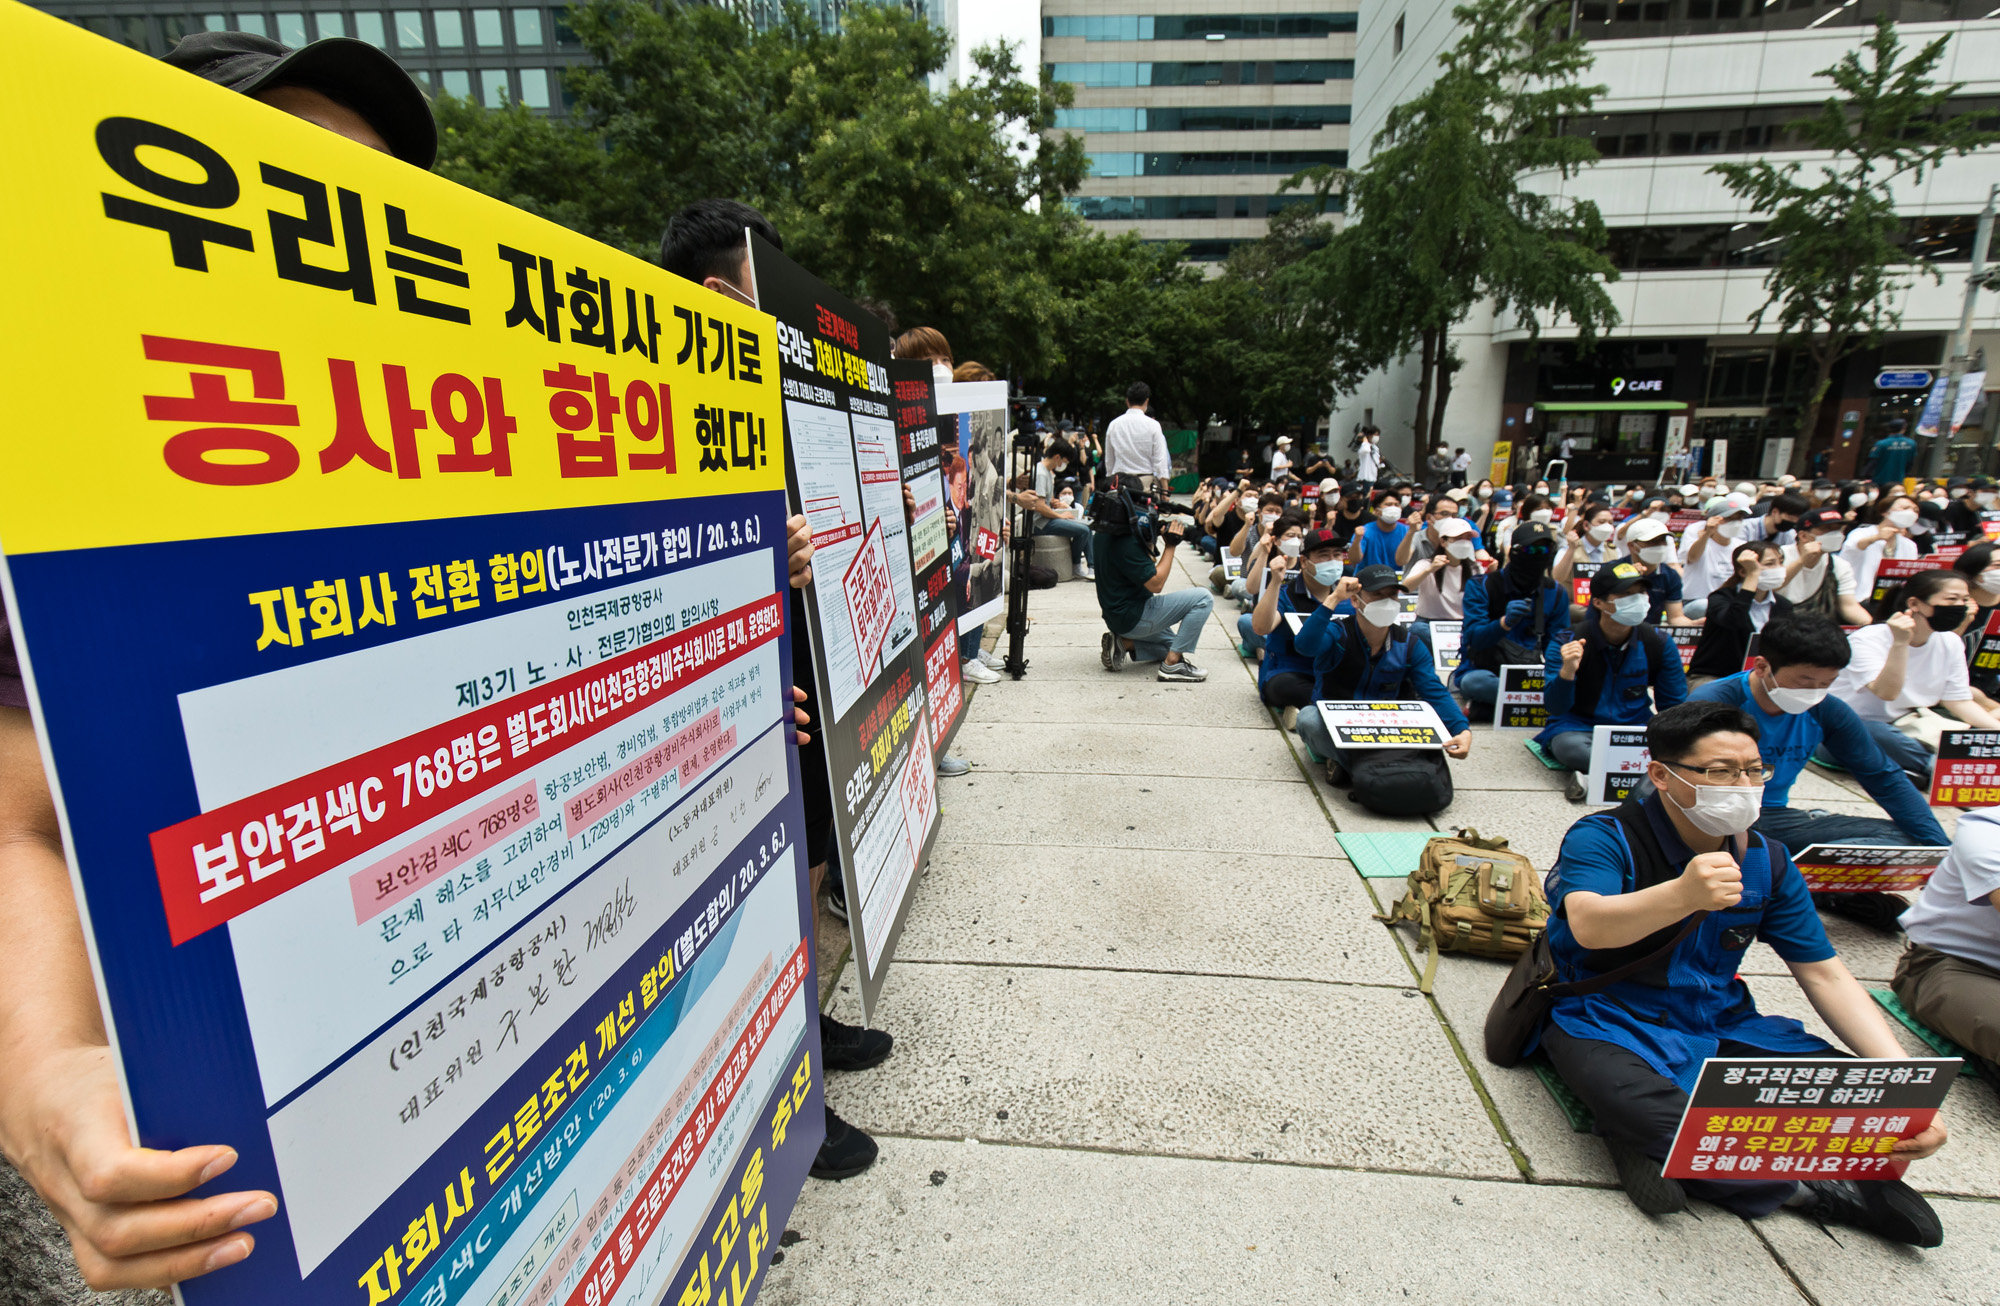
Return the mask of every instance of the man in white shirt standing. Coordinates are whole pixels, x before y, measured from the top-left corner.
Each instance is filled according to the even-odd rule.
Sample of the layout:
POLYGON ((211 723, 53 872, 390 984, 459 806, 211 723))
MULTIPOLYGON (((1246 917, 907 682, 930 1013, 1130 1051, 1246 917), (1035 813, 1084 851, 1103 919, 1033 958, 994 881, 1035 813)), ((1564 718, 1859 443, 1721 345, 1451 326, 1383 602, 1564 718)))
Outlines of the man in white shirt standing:
POLYGON ((1281 484, 1290 471, 1291 464, 1288 453, 1291 439, 1285 436, 1279 436, 1275 442, 1275 446, 1271 458, 1271 470, 1270 479, 1275 484, 1281 484))
POLYGON ((1381 460, 1377 434, 1372 427, 1361 430, 1357 458, 1356 489, 1365 496, 1371 492, 1381 472, 1381 460))
POLYGON ((1163 430, 1159 422, 1149 416, 1150 389, 1144 382, 1135 382, 1127 390, 1128 411, 1109 422, 1105 432, 1105 472, 1110 475, 1132 475, 1142 477, 1147 488, 1152 490, 1154 480, 1165 481, 1171 477, 1172 467, 1163 430))

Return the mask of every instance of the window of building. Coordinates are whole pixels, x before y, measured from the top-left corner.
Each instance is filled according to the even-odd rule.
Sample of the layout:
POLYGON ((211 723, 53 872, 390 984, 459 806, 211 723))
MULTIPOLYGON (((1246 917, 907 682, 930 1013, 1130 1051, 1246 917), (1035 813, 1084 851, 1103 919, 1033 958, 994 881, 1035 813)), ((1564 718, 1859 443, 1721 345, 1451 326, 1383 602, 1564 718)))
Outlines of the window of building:
MULTIPOLYGON (((1192 220, 1240 217, 1260 218, 1296 204, 1316 204, 1316 196, 1292 193, 1280 195, 1118 196, 1076 196, 1066 201, 1070 208, 1084 218, 1092 220, 1192 220)), ((1341 212, 1341 196, 1332 196, 1328 212, 1341 212)))
POLYGON ((549 70, 541 68, 525 68, 519 70, 520 90, 520 100, 526 107, 536 110, 546 110, 550 108, 549 70))
POLYGON ((227 16, 222 14, 203 14, 202 22, 204 30, 217 32, 231 30, 227 16))
POLYGON ((582 43, 568 21, 569 9, 565 6, 553 10, 552 21, 556 46, 559 50, 574 51, 582 50, 582 43))
POLYGON ((386 37, 382 13, 375 11, 366 11, 353 14, 356 38, 380 48, 386 48, 386 37))
POLYGON ((1400 55, 1404 47, 1406 15, 1399 15, 1395 20, 1392 31, 1392 56, 1400 55))
POLYGON ((165 49, 170 50, 184 37, 202 29, 198 24, 198 19, 192 15, 173 14, 159 16, 160 27, 165 49))
POLYGON ((281 43, 295 48, 308 44, 306 17, 303 13, 277 13, 275 17, 276 34, 274 38, 281 43))
POLYGON ((481 93, 481 101, 488 109, 497 109, 505 107, 509 98, 509 77, 506 69, 485 69, 480 71, 481 93))
POLYGON ((1102 133, 1157 131, 1316 130, 1328 124, 1342 124, 1350 122, 1351 105, 1322 105, 1318 106, 1227 106, 1192 108, 1128 108, 1124 107, 1058 108, 1055 126, 1069 130, 1102 133))
POLYGON ((1106 177, 1131 176, 1168 176, 1290 174, 1311 166, 1324 164, 1343 169, 1347 163, 1346 150, 1275 150, 1269 151, 1171 152, 1095 152, 1090 155, 1091 175, 1106 177))
POLYGON ((455 10, 432 10, 431 15, 437 46, 442 49, 462 49, 465 44, 464 26, 462 12, 455 10))
POLYGON ((262 36, 267 35, 267 27, 264 15, 260 14, 239 13, 227 22, 231 24, 222 28, 209 30, 235 30, 262 36))
POLYGON ((499 9, 477 9, 472 12, 476 45, 482 48, 496 48, 504 46, 505 41, 502 14, 499 9))
POLYGON ((313 15, 316 39, 324 39, 347 36, 346 23, 346 16, 339 12, 320 12, 313 15))
POLYGON ((1223 15, 1103 15, 1044 17, 1043 37, 1081 38, 1090 41, 1136 41, 1221 38, 1322 37, 1334 33, 1357 31, 1356 12, 1323 12, 1319 13, 1223 15))
POLYGON ((522 48, 538 48, 545 44, 542 10, 538 8, 515 8, 512 13, 515 46, 522 48))
POLYGON ((469 70, 459 69, 446 69, 439 72, 438 77, 444 93, 461 98, 471 98, 471 76, 469 70))
MULTIPOLYGON (((1875 0, 1863 5, 1849 0, 1582 0, 1574 9, 1573 32, 1590 40, 1782 30, 1816 29, 1831 26, 1871 25, 1880 14, 1905 22, 1972 21, 1997 17, 1991 0, 1875 0)), ((1551 6, 1558 15, 1568 12, 1565 6, 1551 6)))
POLYGON ((1311 84, 1353 79, 1353 60, 1310 60, 1247 62, 1228 61, 1200 62, 1060 62, 1044 65, 1051 79, 1091 87, 1198 86, 1206 85, 1311 84))
MULTIPOLYGON (((1722 153, 1768 153, 1809 148, 1798 129, 1799 124, 1822 113, 1822 104, 1794 104, 1731 109, 1598 115, 1570 119, 1564 124, 1566 133, 1591 139, 1603 156, 1610 158, 1722 153)), ((1946 105, 1947 116, 1969 115, 1985 130, 2000 123, 2000 96, 1954 97, 1946 105)))
POLYGON ((397 47, 404 51, 418 51, 426 48, 423 15, 421 10, 403 10, 392 13, 397 47))

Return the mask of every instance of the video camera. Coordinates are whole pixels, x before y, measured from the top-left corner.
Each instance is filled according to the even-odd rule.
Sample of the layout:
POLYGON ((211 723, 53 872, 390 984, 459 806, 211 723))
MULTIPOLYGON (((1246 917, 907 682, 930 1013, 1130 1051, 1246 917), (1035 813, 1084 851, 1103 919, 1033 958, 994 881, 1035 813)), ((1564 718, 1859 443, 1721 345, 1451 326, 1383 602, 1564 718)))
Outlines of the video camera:
POLYGON ((1178 543, 1184 536, 1188 520, 1161 493, 1147 491, 1135 476, 1099 476, 1088 512, 1094 528, 1112 536, 1129 535, 1150 553, 1159 538, 1164 537, 1178 543))

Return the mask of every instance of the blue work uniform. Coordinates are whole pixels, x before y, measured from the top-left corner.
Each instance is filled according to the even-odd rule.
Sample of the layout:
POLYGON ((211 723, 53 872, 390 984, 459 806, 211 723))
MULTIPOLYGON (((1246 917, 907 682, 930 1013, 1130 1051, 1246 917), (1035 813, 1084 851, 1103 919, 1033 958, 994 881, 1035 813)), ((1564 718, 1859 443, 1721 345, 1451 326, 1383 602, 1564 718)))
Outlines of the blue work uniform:
POLYGON ((1399 521, 1390 531, 1383 531, 1378 517, 1365 527, 1357 530, 1354 537, 1362 542, 1360 566, 1379 564, 1394 567, 1400 572, 1396 559, 1396 553, 1410 529, 1409 525, 1399 521))
MULTIPOLYGON (((1573 1038, 1605 1041, 1629 1050, 1684 1092, 1692 1092, 1702 1064, 1724 1040, 1791 1056, 1829 1055, 1832 1049, 1794 1019, 1761 1014, 1739 974, 1749 940, 1762 940, 1789 964, 1823 961, 1835 956, 1803 879, 1783 846, 1753 833, 1741 861, 1743 895, 1735 907, 1709 913, 1663 962, 1636 976, 1587 994, 1555 997, 1548 1018, 1573 1038)), ((1607 896, 1635 892, 1678 875, 1694 854, 1675 830, 1658 793, 1635 805, 1664 860, 1651 875, 1641 875, 1627 826, 1616 811, 1586 815, 1569 829, 1545 888, 1553 911, 1546 934, 1561 981, 1594 978, 1657 950, 1681 929, 1682 921, 1622 949, 1590 950, 1577 942, 1567 919, 1566 894, 1579 890, 1607 896)))
POLYGON ((1764 816, 1757 827, 1797 852, 1812 842, 1873 842, 1898 835, 1912 845, 1946 846, 1951 842, 1901 768, 1887 758, 1856 714, 1844 701, 1830 696, 1798 714, 1765 712, 1751 692, 1750 672, 1742 672, 1707 684, 1688 696, 1694 700, 1724 702, 1743 708, 1759 725, 1759 754, 1776 771, 1763 791, 1764 816), (1821 742, 1841 765, 1850 771, 1893 822, 1822 814, 1807 826, 1802 813, 1789 811, 1790 789, 1821 742))
POLYGON ((1305 621, 1294 644, 1299 651, 1314 654, 1315 700, 1393 701, 1415 697, 1428 703, 1437 713, 1448 735, 1454 737, 1470 729, 1469 721, 1436 674, 1433 651, 1427 639, 1414 630, 1405 630, 1401 639, 1392 631, 1380 654, 1373 653, 1351 619, 1334 620, 1334 615, 1322 605, 1305 621), (1352 685, 1337 682, 1344 662, 1351 664, 1348 641, 1356 641, 1363 669, 1352 685))
MULTIPOLYGON (((1508 602, 1512 596, 1504 581, 1505 571, 1474 578, 1466 587, 1463 594, 1462 648, 1465 655, 1464 667, 1474 666, 1474 656, 1497 667, 1497 655, 1493 651, 1504 637, 1526 645, 1533 642, 1533 615, 1511 631, 1502 626, 1508 602)), ((1543 639, 1552 639, 1569 628, 1569 596, 1561 587, 1550 583, 1541 586, 1544 614, 1543 639)))
POLYGON ((1658 626, 1663 620, 1668 603, 1683 602, 1684 588, 1681 574, 1671 566, 1661 565, 1648 575, 1647 586, 1650 602, 1647 621, 1658 626))
POLYGON ((1635 726, 1649 721, 1657 708, 1662 711, 1685 701, 1689 692, 1678 652, 1672 642, 1650 625, 1632 628, 1622 646, 1614 647, 1604 641, 1599 629, 1599 610, 1588 609, 1574 636, 1587 644, 1575 681, 1563 680, 1559 674, 1562 664, 1561 644, 1552 638, 1545 653, 1546 686, 1542 697, 1549 716, 1545 729, 1536 736, 1536 742, 1545 745, 1560 733, 1590 731, 1600 724, 1635 726), (1657 649, 1649 654, 1648 642, 1657 642, 1657 649))
POLYGON ((1305 586, 1303 577, 1295 574, 1279 589, 1275 603, 1279 616, 1278 624, 1265 638, 1264 655, 1259 671, 1260 690, 1274 675, 1290 672, 1314 674, 1314 659, 1311 653, 1299 651, 1285 614, 1324 611, 1324 607, 1305 586))

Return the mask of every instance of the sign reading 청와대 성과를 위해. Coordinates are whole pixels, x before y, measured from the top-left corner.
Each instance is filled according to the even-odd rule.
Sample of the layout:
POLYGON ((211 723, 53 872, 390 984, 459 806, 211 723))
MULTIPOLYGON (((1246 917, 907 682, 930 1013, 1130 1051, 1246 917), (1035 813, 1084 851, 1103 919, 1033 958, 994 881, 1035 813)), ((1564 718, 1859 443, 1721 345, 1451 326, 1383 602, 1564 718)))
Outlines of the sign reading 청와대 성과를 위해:
POLYGON ((752 1297, 823 1133, 797 759, 790 733, 783 440, 772 319, 610 249, 32 10, 0 7, 10 194, 0 225, 11 302, 5 353, 23 377, 0 439, 0 568, 137 1139, 150 1147, 227 1143, 241 1159, 210 1191, 269 1188, 281 1201, 247 1261, 180 1285, 190 1304, 632 1306, 727 1282, 733 1302, 752 1297))

